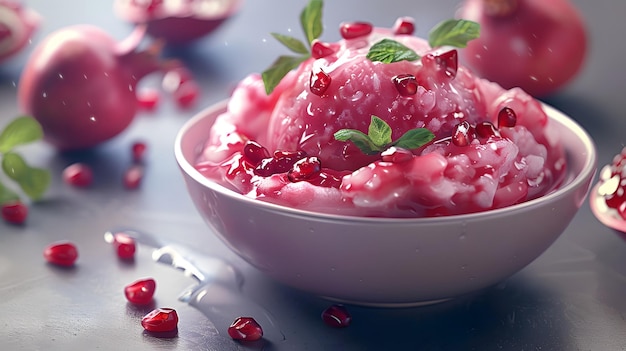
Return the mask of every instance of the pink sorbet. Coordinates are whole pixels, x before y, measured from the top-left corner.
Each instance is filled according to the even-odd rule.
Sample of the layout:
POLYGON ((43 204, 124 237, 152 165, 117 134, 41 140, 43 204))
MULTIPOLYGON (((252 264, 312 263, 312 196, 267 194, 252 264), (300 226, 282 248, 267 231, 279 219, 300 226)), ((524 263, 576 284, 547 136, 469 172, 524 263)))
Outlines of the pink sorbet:
POLYGON ((426 217, 473 213, 517 204, 543 195, 555 189, 562 179, 566 165, 565 154, 539 101, 517 88, 509 90, 475 76, 463 66, 458 66, 456 49, 446 47, 432 49, 426 40, 408 34, 396 34, 390 29, 375 28, 368 34, 323 45, 328 50, 307 60, 288 74, 268 96, 260 74, 252 74, 240 82, 229 101, 227 110, 216 119, 196 166, 202 174, 249 197, 299 209, 333 214, 376 217, 426 217), (336 140, 333 134, 342 129, 355 129, 367 134, 373 114, 391 126, 393 141, 413 128, 428 128, 436 137, 426 145, 410 150, 391 146, 381 153, 365 154, 353 142, 336 140), (414 50, 422 59, 390 63, 374 62, 366 57, 371 46, 384 38, 390 38, 414 50), (516 117, 514 123, 503 123, 499 116, 508 111, 516 117))

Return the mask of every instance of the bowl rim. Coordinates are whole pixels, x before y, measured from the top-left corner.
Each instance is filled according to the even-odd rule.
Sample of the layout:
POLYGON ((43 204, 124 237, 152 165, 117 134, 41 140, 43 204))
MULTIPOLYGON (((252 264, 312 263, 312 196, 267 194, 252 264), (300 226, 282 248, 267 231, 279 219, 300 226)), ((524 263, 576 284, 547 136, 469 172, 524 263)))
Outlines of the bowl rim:
POLYGON ((596 171, 597 151, 594 141, 586 130, 563 112, 548 104, 540 102, 549 119, 553 119, 578 136, 586 150, 584 163, 581 171, 577 174, 564 186, 558 188, 543 196, 517 204, 500 208, 473 213, 432 217, 405 218, 401 217, 362 217, 350 215, 340 215, 299 209, 256 199, 241 194, 203 176, 186 158, 182 149, 182 141, 188 131, 205 118, 226 111, 229 98, 217 102, 200 111, 183 124, 176 136, 174 146, 175 158, 181 170, 195 181, 208 188, 232 199, 244 202, 254 206, 260 206, 266 210, 292 216, 305 217, 312 219, 322 219, 326 221, 353 222, 360 222, 366 224, 389 224, 393 223, 414 224, 434 224, 453 221, 462 222, 500 215, 504 213, 520 212, 533 207, 542 202, 550 202, 578 189, 587 179, 591 179, 596 171))

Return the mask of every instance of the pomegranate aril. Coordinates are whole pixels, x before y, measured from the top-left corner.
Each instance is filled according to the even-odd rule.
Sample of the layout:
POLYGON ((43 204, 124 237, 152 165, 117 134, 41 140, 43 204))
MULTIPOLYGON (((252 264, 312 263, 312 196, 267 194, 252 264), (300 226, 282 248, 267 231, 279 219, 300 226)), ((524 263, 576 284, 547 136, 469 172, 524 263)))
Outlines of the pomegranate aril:
POLYGON ((143 162, 144 156, 147 148, 147 144, 145 142, 137 141, 131 145, 131 151, 133 162, 138 163, 139 163, 143 162))
POLYGON ((456 75, 458 67, 458 54, 457 50, 453 49, 451 50, 443 51, 439 50, 427 54, 422 58, 422 62, 426 65, 433 65, 434 63, 436 69, 443 72, 446 76, 453 79, 456 75))
POLYGON ((149 278, 138 280, 124 287, 124 293, 127 300, 131 303, 139 305, 144 305, 148 304, 153 301, 153 297, 156 289, 156 284, 155 279, 149 278))
POLYGON ((388 162, 398 163, 405 162, 410 160, 414 157, 413 153, 409 150, 392 146, 381 153, 381 157, 383 161, 388 162))
POLYGON ((292 182, 296 182, 306 180, 318 174, 321 170, 321 164, 320 160, 316 157, 306 157, 295 162, 291 170, 289 170, 287 175, 288 179, 292 182))
POLYGON ((470 133, 471 127, 468 121, 463 121, 455 126, 452 136, 452 143, 457 146, 468 146, 471 140, 470 133))
POLYGON ((60 266, 68 267, 74 265, 74 264, 78 257, 78 251, 75 245, 68 241, 64 241, 51 244, 44 249, 44 257, 49 263, 60 266))
POLYGON ((402 74, 396 76, 392 78, 392 82, 393 82, 399 94, 404 96, 408 96, 415 95, 417 92, 418 87, 418 83, 414 75, 408 74, 402 74))
POLYGON ((15 224, 22 224, 26 221, 28 214, 28 209, 27 205, 23 203, 19 200, 12 200, 2 204, 1 209, 2 218, 8 223, 15 224))
POLYGON ((90 166, 86 164, 78 162, 80 163, 75 163, 68 166, 63 170, 62 176, 65 182, 70 185, 78 187, 86 187, 90 186, 93 182, 93 172, 90 166))
POLYGON ((499 111, 498 116, 498 126, 499 128, 508 127, 513 127, 516 125, 517 119, 516 114, 514 110, 508 107, 504 107, 499 111))
POLYGON ((340 32, 341 36, 345 39, 352 39, 368 35, 372 32, 373 28, 372 23, 362 22, 345 22, 340 25, 340 32))
POLYGON ((316 59, 322 58, 330 55, 334 53, 335 49, 329 44, 321 41, 317 39, 315 39, 311 44, 311 56, 316 59))
POLYGON ((137 94, 137 101, 139 106, 142 110, 151 111, 155 110, 155 109, 158 104, 160 100, 160 93, 155 89, 141 89, 137 94))
POLYGON ((243 147, 243 154, 247 161, 248 161, 255 167, 259 165, 262 161, 262 160, 270 157, 270 154, 268 150, 257 142, 252 140, 247 140, 243 147))
POLYGON ((262 328, 254 318, 250 317, 237 317, 234 321, 228 328, 228 333, 231 338, 235 340, 249 341, 253 341, 260 340, 263 336, 263 332, 262 328))
POLYGON ((415 29, 414 19, 410 17, 399 17, 394 24, 393 29, 392 29, 394 34, 398 35, 405 34, 410 35, 414 33, 415 29))
POLYGON ((162 87, 166 92, 173 93, 181 87, 185 83, 193 81, 193 76, 191 72, 187 68, 183 67, 177 67, 171 69, 163 76, 162 83, 162 87))
POLYGON ((499 136, 500 134, 496 127, 491 123, 487 121, 484 121, 477 124, 476 123, 475 129, 474 129, 478 137, 483 138, 488 138, 494 136, 499 136))
POLYGON ((330 85, 332 80, 331 77, 320 68, 314 68, 311 72, 310 79, 309 83, 311 92, 316 95, 321 96, 326 92, 330 85))
POLYGON ((331 188, 340 188, 342 181, 343 176, 350 172, 343 173, 330 169, 322 168, 322 170, 316 175, 308 179, 307 178, 307 182, 317 186, 331 188))
POLYGON ((135 164, 126 169, 123 175, 122 181, 125 188, 131 190, 138 189, 141 184, 144 175, 144 171, 143 166, 135 164))
POLYGON ((114 233, 112 244, 118 257, 122 259, 127 260, 133 259, 136 251, 136 244, 135 239, 128 235, 124 233, 114 233))
POLYGON ((177 313, 174 309, 170 308, 157 308, 150 312, 142 318, 141 323, 144 329, 150 332, 156 332, 156 333, 173 331, 177 329, 178 317, 177 313))
POLYGON ((344 305, 332 305, 324 310, 321 316, 323 321, 328 325, 332 327, 339 328, 346 327, 350 325, 352 319, 351 315, 344 305))
POLYGON ((176 103, 180 108, 187 109, 193 106, 197 100, 200 93, 200 89, 197 83, 193 81, 187 81, 179 86, 173 93, 174 98, 176 103))

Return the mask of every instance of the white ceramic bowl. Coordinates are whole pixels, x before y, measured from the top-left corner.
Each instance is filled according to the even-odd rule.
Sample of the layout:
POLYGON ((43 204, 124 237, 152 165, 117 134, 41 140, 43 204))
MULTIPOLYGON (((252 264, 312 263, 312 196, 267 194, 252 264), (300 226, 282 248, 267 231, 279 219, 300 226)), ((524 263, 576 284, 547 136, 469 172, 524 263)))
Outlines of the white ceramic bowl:
POLYGON ((525 267, 546 250, 566 228, 584 201, 596 168, 596 152, 593 142, 585 131, 572 120, 550 106, 544 106, 566 148, 569 165, 568 173, 563 185, 555 192, 522 204, 480 213, 436 218, 398 219, 349 217, 308 212, 247 198, 202 176, 193 166, 216 116, 224 110, 226 103, 222 102, 203 111, 186 123, 179 133, 175 143, 175 155, 193 202, 210 228, 206 235, 217 235, 238 255, 267 275, 284 284, 314 294, 349 303, 380 306, 409 306, 435 302, 478 291, 501 281, 525 267))

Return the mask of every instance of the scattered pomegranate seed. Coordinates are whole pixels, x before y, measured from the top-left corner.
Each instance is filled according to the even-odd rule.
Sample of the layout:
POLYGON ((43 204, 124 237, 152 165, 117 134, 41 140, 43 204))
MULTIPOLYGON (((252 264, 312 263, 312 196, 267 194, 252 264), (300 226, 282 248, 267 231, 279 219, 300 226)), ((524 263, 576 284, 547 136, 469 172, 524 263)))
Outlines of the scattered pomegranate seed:
POLYGON ((626 177, 626 146, 620 153, 615 156, 610 164, 603 167, 599 173, 599 180, 602 184, 598 189, 598 193, 603 197, 608 207, 616 210, 622 219, 626 220, 626 191, 625 187, 626 183, 625 179, 626 177))
POLYGON ((113 239, 112 243, 114 248, 117 255, 120 259, 128 260, 133 259, 136 251, 136 244, 135 239, 128 235, 124 233, 116 233, 113 235, 113 239))
POLYGON ((342 172, 331 169, 323 168, 317 175, 307 180, 310 183, 317 186, 332 188, 340 188, 342 181, 343 176, 351 172, 344 171, 342 172))
POLYGON ((155 89, 141 89, 137 94, 137 101, 140 108, 147 111, 151 111, 155 110, 160 100, 160 93, 155 89))
POLYGON ((321 316, 323 321, 329 326, 337 328, 341 328, 349 326, 351 322, 352 318, 349 312, 344 305, 332 305, 322 312, 321 316))
POLYGON ((173 96, 177 104, 181 108, 186 109, 192 107, 196 101, 199 95, 200 91, 198 84, 193 81, 187 81, 179 86, 173 93, 173 96))
POLYGON ((150 278, 138 280, 124 287, 124 293, 128 301, 131 303, 139 305, 144 305, 148 304, 153 301, 153 296, 155 292, 156 287, 156 283, 154 279, 150 278))
POLYGON ((316 157, 306 157, 295 162, 291 170, 289 170, 287 175, 288 179, 292 182, 296 182, 308 179, 320 173, 321 169, 321 164, 320 160, 316 157))
POLYGON ((414 33, 415 29, 414 19, 410 17, 399 17, 394 24, 393 29, 393 33, 397 35, 401 35, 403 34, 410 35, 414 33))
POLYGON ((68 166, 63 170, 62 176, 65 182, 70 185, 77 187, 86 187, 90 186, 93 182, 93 172, 90 166, 86 164, 78 162, 80 163, 75 163, 68 166))
POLYGON ((326 43, 323 42, 317 39, 315 39, 311 44, 311 56, 316 59, 322 58, 330 55, 334 53, 335 51, 331 46, 330 44, 326 43))
POLYGON ((393 82, 400 95, 407 96, 415 95, 417 93, 418 83, 414 75, 408 74, 402 74, 396 76, 392 78, 392 82, 393 82))
POLYGON ((139 188, 143 179, 144 171, 143 166, 135 164, 129 167, 123 174, 123 184, 126 189, 133 190, 139 188))
POLYGON ((162 87, 166 92, 173 93, 177 90, 184 84, 188 82, 193 81, 193 76, 191 72, 187 68, 183 67, 177 67, 167 71, 162 80, 162 87))
POLYGON ((332 80, 331 77, 320 68, 314 68, 311 73, 310 80, 310 88, 311 92, 321 97, 326 91, 330 85, 332 80))
POLYGON ((143 161, 145 153, 147 148, 147 144, 145 142, 139 141, 135 141, 131 146, 131 151, 133 162, 137 163, 141 163, 143 161))
POLYGON ((499 111, 498 116, 498 126, 499 128, 506 127, 513 127, 516 125, 517 119, 516 114, 513 109, 512 109, 508 107, 504 107, 499 111))
POLYGON ((455 126, 452 137, 452 143, 457 146, 465 146, 469 145, 470 141, 470 129, 471 127, 468 121, 464 121, 455 126))
POLYGON ((485 121, 478 123, 475 127, 475 131, 478 137, 484 138, 488 138, 494 136, 499 136, 500 134, 496 127, 491 123, 486 121, 485 121))
POLYGON ((228 328, 228 333, 231 338, 235 340, 252 341, 260 340, 263 336, 263 331, 261 326, 251 317, 238 317, 228 328))
POLYGON ((7 222, 13 224, 22 224, 26 221, 28 214, 28 207, 23 203, 19 200, 14 200, 3 203, 1 207, 2 218, 7 222))
POLYGON ((434 64, 438 70, 443 72, 447 77, 454 78, 456 75, 458 67, 458 54, 457 50, 452 49, 452 50, 443 51, 439 50, 426 54, 422 59, 423 65, 430 65, 434 64))
POLYGON ((268 150, 257 142, 252 140, 248 140, 244 145, 243 149, 243 153, 245 157, 252 165, 257 166, 262 162, 262 160, 270 157, 268 150))
POLYGON ((397 163, 405 162, 410 160, 414 157, 413 153, 409 150, 392 146, 386 150, 381 153, 382 160, 386 162, 390 162, 397 163))
POLYGON ((340 25, 340 32, 341 36, 345 39, 352 39, 368 35, 372 32, 373 28, 372 24, 365 22, 345 22, 340 25))
POLYGON ((174 309, 170 308, 157 308, 152 311, 146 315, 142 318, 141 323, 144 329, 150 332, 157 332, 155 333, 168 332, 173 331, 177 329, 178 317, 177 313, 174 309))
POLYGON ((60 266, 69 267, 74 264, 78 257, 78 251, 76 247, 73 243, 66 241, 54 243, 46 247, 44 251, 44 257, 49 263, 60 266))

